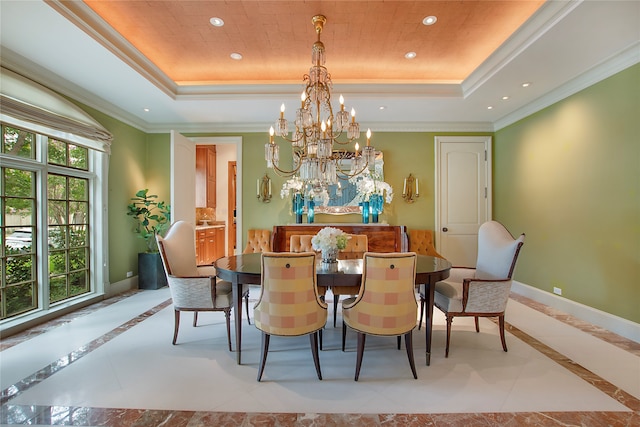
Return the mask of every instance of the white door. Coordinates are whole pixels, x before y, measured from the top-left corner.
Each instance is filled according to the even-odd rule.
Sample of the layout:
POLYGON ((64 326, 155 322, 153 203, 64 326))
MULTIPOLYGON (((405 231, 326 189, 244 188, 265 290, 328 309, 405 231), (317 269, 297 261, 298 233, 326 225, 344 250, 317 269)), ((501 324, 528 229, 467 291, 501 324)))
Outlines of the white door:
POLYGON ((477 255, 477 236, 480 225, 491 218, 491 137, 435 137, 436 181, 436 237, 438 251, 455 266, 475 267, 477 255))
POLYGON ((171 130, 171 208, 172 222, 183 220, 188 222, 195 226, 195 152, 196 144, 177 132, 171 130))

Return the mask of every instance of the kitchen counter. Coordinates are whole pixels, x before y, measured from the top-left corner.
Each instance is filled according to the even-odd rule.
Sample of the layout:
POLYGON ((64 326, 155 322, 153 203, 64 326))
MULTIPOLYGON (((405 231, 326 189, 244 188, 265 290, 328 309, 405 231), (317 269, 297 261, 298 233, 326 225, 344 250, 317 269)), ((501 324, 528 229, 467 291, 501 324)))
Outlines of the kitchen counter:
POLYGON ((200 224, 195 227, 196 230, 202 230, 214 228, 222 228, 226 227, 226 223, 223 221, 209 221, 207 225, 200 224))

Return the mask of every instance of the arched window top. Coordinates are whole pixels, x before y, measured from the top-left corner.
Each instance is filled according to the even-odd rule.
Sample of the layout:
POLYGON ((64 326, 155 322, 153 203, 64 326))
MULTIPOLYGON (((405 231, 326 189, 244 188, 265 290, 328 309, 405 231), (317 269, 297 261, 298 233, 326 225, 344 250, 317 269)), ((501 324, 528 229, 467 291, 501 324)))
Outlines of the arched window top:
POLYGON ((12 122, 11 118, 19 120, 17 124, 23 126, 27 125, 33 131, 46 133, 53 137, 63 139, 73 143, 104 152, 109 153, 113 136, 103 126, 81 109, 61 96, 41 85, 16 73, 4 68, 0 68, 0 117, 3 121, 12 122))

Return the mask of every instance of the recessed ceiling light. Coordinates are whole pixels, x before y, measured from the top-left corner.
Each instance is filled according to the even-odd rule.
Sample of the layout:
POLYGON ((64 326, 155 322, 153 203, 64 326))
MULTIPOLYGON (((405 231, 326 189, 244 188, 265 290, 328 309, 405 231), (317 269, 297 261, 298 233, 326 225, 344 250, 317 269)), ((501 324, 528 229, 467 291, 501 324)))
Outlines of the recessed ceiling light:
POLYGON ((531 84, 530 82, 526 82, 522 84, 522 87, 525 88, 529 87, 531 84))
POLYGON ((381 105, 380 107, 379 105, 379 110, 385 110, 387 107, 383 105, 381 105))
POLYGON ((504 96, 503 95, 502 100, 508 100, 509 98, 509 96, 504 96))
POLYGON ((220 18, 216 17, 211 17, 210 20, 211 25, 215 26, 216 27, 221 27, 224 25, 224 21, 220 18))
POLYGON ((230 57, 235 60, 241 60, 243 58, 242 54, 235 52, 230 54, 230 57))
POLYGON ((143 110, 144 112, 148 112, 151 110, 148 108, 144 108, 143 110))
POLYGON ((488 110, 492 110, 493 108, 493 106, 488 106, 487 108, 488 110))
POLYGON ((437 19, 437 17, 435 16, 428 16, 423 19, 422 23, 426 26, 432 25, 436 23, 437 19))
POLYGON ((405 58, 408 59, 413 59, 417 56, 416 52, 411 51, 413 52, 408 52, 405 54, 405 58))

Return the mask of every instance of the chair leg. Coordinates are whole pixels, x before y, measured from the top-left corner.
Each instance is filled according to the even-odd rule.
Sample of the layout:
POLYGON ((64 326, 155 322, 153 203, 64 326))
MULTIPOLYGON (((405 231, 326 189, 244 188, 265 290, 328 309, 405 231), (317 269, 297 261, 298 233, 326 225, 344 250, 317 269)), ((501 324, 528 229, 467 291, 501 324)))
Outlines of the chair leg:
POLYGON ((415 365, 413 348, 412 333, 410 330, 409 332, 405 334, 405 344, 410 366, 415 380, 416 378, 417 380, 417 375, 415 365))
POLYGON ((356 364, 355 381, 358 381, 365 346, 366 334, 359 332, 357 334, 357 359, 356 364))
POLYGON ((251 324, 250 318, 249 303, 249 289, 246 289, 248 290, 244 293, 245 305, 245 310, 247 314, 247 321, 250 326, 251 324))
POLYGON ((193 327, 196 327, 197 325, 198 312, 196 311, 194 311, 193 322, 193 327))
POLYGON ((333 304, 334 308, 333 319, 333 324, 334 328, 336 327, 337 317, 338 304, 340 295, 334 295, 334 299, 333 304))
POLYGON ((479 330, 479 316, 475 316, 475 325, 476 331, 477 333, 481 332, 479 330))
POLYGON ((320 350, 323 350, 323 337, 322 330, 321 328, 318 332, 319 338, 319 344, 320 350))
POLYGON ((450 340, 451 327, 452 323, 453 317, 447 314, 446 318, 447 328, 446 346, 445 351, 445 357, 448 357, 450 340))
POLYGON ((262 353, 260 361, 258 374, 257 381, 260 382, 265 366, 267 357, 270 338, 270 335, 262 331, 262 353))
POLYGON ((174 332, 172 344, 175 345, 177 340, 179 326, 180 320, 180 311, 174 309, 174 332))
POLYGON ((504 314, 499 316, 498 315, 499 323, 500 335, 503 348, 505 352, 509 351, 507 349, 505 337, 505 323, 504 314))
POLYGON ((399 334, 397 337, 397 349, 400 350, 401 348, 401 337, 399 334))
POLYGON ((318 332, 315 332, 309 335, 310 339, 311 349, 316 370, 317 374, 319 380, 322 380, 322 376, 320 366, 318 350, 318 332))
POLYGON ((346 337, 346 331, 347 327, 343 320, 342 329, 342 349, 343 353, 345 351, 346 337))
POLYGON ((233 351, 231 345, 231 330, 230 326, 231 308, 224 310, 226 321, 228 344, 229 351, 231 352, 233 351))
POLYGON ((418 330, 420 330, 422 325, 424 312, 425 308, 425 297, 421 292, 420 295, 420 317, 418 325, 418 330))

